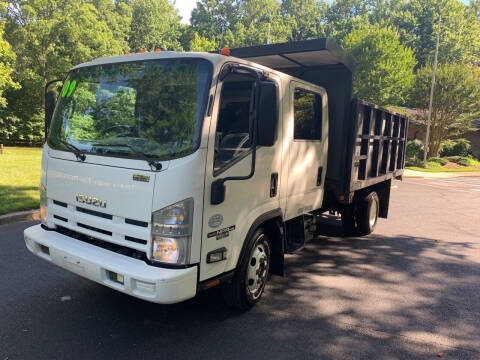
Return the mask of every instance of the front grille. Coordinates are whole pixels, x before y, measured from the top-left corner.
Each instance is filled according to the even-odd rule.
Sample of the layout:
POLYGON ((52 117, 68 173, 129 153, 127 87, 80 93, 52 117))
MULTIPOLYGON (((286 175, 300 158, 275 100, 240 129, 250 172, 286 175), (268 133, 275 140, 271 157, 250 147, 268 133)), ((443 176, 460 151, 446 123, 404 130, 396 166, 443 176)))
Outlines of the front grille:
POLYGON ((139 239, 134 237, 128 236, 124 236, 125 240, 126 240, 142 244, 146 245, 147 243, 147 241, 142 239, 139 239))
POLYGON ((101 229, 91 226, 81 223, 77 223, 77 226, 93 231, 101 233, 105 235, 107 235, 112 236, 112 232, 101 229))
POLYGON ((113 216, 109 214, 107 214, 100 212, 83 208, 79 207, 76 207, 77 211, 91 215, 107 219, 112 220, 113 218, 113 216))
POLYGON ((142 227, 148 227, 148 223, 146 222, 130 219, 126 218, 125 221, 125 223, 142 227))
POLYGON ((53 203, 59 206, 61 206, 67 208, 68 204, 67 206, 67 203, 62 202, 55 200, 53 200, 53 203))
POLYGON ((123 217, 82 207, 52 199, 52 206, 48 208, 53 218, 55 225, 63 229, 67 229, 73 233, 82 235, 89 239, 95 239, 104 243, 138 252, 148 253, 150 237, 149 223, 142 221, 123 217))
POLYGON ((133 249, 123 246, 107 242, 69 229, 63 226, 57 225, 56 230, 58 232, 69 237, 74 238, 80 241, 88 243, 122 255, 141 260, 148 262, 148 260, 145 252, 133 249))
POLYGON ((68 219, 65 218, 57 215, 54 215, 54 218, 60 220, 64 222, 68 222, 68 219))

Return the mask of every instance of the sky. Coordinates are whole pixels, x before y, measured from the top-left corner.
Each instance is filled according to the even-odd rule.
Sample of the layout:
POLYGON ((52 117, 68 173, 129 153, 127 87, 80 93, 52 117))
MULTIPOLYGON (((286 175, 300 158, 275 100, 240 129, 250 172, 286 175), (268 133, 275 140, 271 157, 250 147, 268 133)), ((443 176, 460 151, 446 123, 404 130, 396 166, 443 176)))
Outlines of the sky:
POLYGON ((182 23, 187 24, 189 24, 192 9, 196 6, 196 0, 175 0, 175 7, 180 10, 179 11, 180 15, 182 18, 182 23))

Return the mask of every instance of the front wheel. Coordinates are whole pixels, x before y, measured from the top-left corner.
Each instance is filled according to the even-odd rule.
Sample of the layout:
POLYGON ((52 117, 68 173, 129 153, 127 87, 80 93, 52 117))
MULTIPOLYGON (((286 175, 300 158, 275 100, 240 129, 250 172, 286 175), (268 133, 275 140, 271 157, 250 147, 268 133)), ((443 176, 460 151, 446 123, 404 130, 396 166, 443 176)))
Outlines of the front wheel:
POLYGON ((270 262, 270 247, 268 237, 262 228, 258 228, 253 234, 251 244, 247 251, 247 255, 243 258, 242 263, 238 266, 237 271, 231 283, 225 284, 223 288, 224 299, 228 305, 234 308, 242 310, 248 310, 259 300, 263 293, 268 278, 270 262))

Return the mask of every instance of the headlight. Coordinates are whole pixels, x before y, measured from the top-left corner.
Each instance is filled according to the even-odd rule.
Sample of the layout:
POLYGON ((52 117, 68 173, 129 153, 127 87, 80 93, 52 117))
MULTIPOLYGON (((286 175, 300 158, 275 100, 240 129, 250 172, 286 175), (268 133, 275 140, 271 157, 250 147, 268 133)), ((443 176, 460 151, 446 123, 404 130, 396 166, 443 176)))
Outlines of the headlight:
POLYGON ((41 183, 39 188, 40 196, 40 219, 42 224, 46 225, 47 223, 47 217, 48 213, 47 208, 47 201, 46 190, 45 188, 41 183))
POLYGON ((152 226, 151 235, 152 239, 151 260, 159 262, 173 264, 187 264, 189 260, 189 255, 192 236, 193 212, 193 199, 190 198, 169 206, 157 211, 152 214, 152 226))

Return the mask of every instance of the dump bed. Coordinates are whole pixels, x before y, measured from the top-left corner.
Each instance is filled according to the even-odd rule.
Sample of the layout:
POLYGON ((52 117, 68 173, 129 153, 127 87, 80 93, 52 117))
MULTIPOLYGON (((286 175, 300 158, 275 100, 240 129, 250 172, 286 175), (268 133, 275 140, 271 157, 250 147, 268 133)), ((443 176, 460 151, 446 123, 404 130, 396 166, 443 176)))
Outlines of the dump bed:
POLYGON ((360 100, 352 99, 354 59, 340 47, 328 38, 231 49, 231 55, 249 60, 323 87, 327 90, 329 106, 329 139, 328 159, 325 186, 327 198, 349 203, 353 191, 402 175, 404 166, 404 159, 408 121, 406 117, 360 100))
POLYGON ((352 106, 353 122, 355 126, 352 132, 353 137, 352 158, 350 163, 345 165, 349 166, 351 175, 348 188, 352 191, 360 189, 391 178, 401 176, 403 172, 405 159, 406 141, 408 126, 408 120, 406 117, 360 100, 352 100, 352 106))

